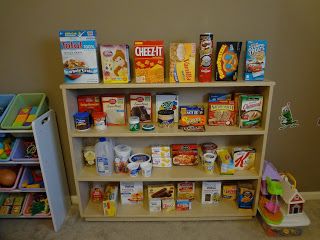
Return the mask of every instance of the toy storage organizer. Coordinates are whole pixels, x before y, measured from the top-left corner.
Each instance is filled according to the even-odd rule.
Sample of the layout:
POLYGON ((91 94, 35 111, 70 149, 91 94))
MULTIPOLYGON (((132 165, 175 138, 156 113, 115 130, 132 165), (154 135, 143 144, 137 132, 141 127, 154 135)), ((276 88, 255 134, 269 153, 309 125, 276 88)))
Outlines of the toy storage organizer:
MULTIPOLYGON (((10 134, 16 137, 15 145, 12 150, 10 158, 6 161, 0 161, 0 168, 9 167, 17 168, 17 178, 15 184, 10 189, 0 188, 0 206, 2 205, 5 197, 9 194, 13 194, 26 193, 23 206, 19 215, 0 215, 0 218, 51 218, 53 223, 53 228, 57 231, 61 228, 70 206, 70 202, 69 195, 60 143, 54 111, 50 110, 42 115, 42 111, 48 108, 45 100, 45 95, 41 94, 34 98, 35 94, 31 94, 31 99, 22 97, 18 94, 13 104, 5 117, 7 123, 12 121, 19 110, 16 110, 14 115, 8 117, 10 110, 24 107, 23 103, 34 105, 39 104, 39 116, 32 123, 31 129, 0 129, 0 134, 10 134), (33 216, 25 211, 31 202, 34 194, 46 193, 50 209, 50 212, 46 214, 42 213, 33 216), (44 188, 25 188, 21 185, 28 177, 30 173, 30 168, 35 166, 41 169, 44 188), (38 158, 25 158, 22 148, 22 139, 26 137, 34 137, 38 158)), ((29 94, 23 94, 24 97, 29 94)))
POLYGON ((127 84, 61 84, 63 98, 73 167, 81 217, 89 221, 171 221, 234 219, 249 219, 257 214, 258 196, 260 189, 260 182, 265 154, 274 82, 270 81, 239 81, 233 82, 184 83, 142 84, 131 83, 127 84), (108 126, 106 130, 98 131, 93 128, 85 131, 79 131, 74 128, 73 114, 77 112, 77 99, 78 95, 102 94, 150 93, 154 95, 158 93, 174 93, 179 95, 179 103, 184 105, 206 102, 207 93, 233 93, 231 92, 252 93, 262 94, 264 99, 262 126, 258 128, 242 129, 237 126, 223 127, 206 126, 206 132, 185 132, 176 128, 159 128, 155 122, 156 129, 152 131, 130 131, 128 126, 108 126), (117 144, 126 144, 132 147, 134 153, 145 152, 145 148, 155 144, 194 143, 214 142, 219 146, 233 146, 250 145, 256 149, 256 157, 254 170, 237 171, 234 175, 220 175, 218 170, 211 176, 198 167, 192 166, 174 166, 170 168, 154 168, 151 177, 144 177, 140 175, 136 177, 131 177, 126 174, 113 174, 109 176, 99 176, 94 167, 88 167, 83 164, 82 149, 86 138, 113 137, 117 144), (217 206, 201 204, 201 195, 196 187, 196 199, 192 203, 192 209, 188 211, 172 212, 150 213, 145 205, 118 205, 117 215, 113 217, 104 216, 101 204, 92 203, 89 196, 91 182, 119 182, 121 181, 141 181, 145 183, 152 182, 166 182, 195 181, 198 186, 201 181, 243 181, 250 182, 254 187, 256 196, 253 209, 238 209, 236 202, 221 201, 217 206))

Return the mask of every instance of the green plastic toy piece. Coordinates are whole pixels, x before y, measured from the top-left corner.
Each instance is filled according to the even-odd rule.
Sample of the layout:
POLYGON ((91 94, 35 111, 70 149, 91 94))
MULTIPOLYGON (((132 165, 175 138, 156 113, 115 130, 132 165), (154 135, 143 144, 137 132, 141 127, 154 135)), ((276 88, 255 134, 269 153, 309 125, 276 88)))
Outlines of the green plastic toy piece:
POLYGON ((280 197, 283 193, 283 189, 280 183, 281 182, 271 180, 268 176, 266 179, 267 183, 267 188, 268 192, 272 195, 280 195, 280 197))

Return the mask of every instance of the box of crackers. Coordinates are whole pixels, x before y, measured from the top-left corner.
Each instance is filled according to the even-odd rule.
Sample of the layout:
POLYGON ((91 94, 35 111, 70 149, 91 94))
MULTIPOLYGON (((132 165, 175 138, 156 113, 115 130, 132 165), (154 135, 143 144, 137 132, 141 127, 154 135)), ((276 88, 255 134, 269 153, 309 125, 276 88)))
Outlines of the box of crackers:
POLYGON ((134 41, 134 59, 135 73, 136 83, 164 83, 164 43, 161 39, 156 41, 134 41))

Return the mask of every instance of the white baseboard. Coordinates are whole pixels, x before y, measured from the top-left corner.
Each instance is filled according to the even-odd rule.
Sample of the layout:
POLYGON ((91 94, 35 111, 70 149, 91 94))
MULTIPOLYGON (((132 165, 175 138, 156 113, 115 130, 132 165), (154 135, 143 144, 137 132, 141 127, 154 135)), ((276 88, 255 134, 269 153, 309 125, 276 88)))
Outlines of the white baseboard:
POLYGON ((300 192, 304 199, 307 200, 319 200, 320 198, 320 191, 315 191, 313 192, 300 192))
POLYGON ((74 206, 75 205, 79 204, 78 197, 75 195, 71 195, 71 202, 74 206))

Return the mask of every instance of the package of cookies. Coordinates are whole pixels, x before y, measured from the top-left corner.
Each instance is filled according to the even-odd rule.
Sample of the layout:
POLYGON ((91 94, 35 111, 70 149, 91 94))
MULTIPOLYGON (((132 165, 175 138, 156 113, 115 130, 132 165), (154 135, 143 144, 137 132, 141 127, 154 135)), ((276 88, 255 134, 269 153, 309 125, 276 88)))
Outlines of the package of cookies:
POLYGON ((139 117, 141 123, 142 122, 151 122, 152 116, 152 99, 151 94, 146 94, 130 94, 130 116, 135 116, 139 117))
POLYGON ((237 80, 238 72, 238 68, 242 42, 217 42, 216 61, 216 69, 215 80, 218 81, 225 81, 223 80, 233 81, 237 80))
POLYGON ((170 46, 170 65, 169 78, 170 82, 176 83, 179 82, 183 83, 187 82, 195 82, 195 62, 196 48, 196 44, 194 43, 171 43, 170 46))
POLYGON ((264 80, 264 74, 265 70, 266 58, 267 40, 248 40, 246 43, 246 67, 244 77, 245 80, 264 80))
POLYGON ((120 45, 101 45, 100 48, 101 62, 103 79, 104 83, 126 83, 130 82, 130 73, 129 50, 129 46, 125 44, 120 45))
POLYGON ((135 73, 136 83, 164 83, 164 43, 161 39, 156 41, 134 41, 134 55, 135 73))

